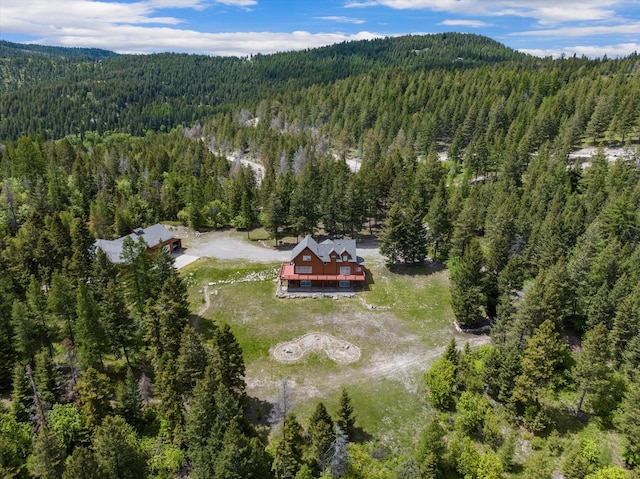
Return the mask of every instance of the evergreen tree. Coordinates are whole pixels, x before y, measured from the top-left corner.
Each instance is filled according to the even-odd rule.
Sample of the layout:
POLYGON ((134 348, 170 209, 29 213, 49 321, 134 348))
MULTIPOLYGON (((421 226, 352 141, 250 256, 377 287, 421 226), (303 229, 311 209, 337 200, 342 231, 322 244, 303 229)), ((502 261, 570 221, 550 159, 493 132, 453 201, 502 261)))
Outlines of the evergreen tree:
POLYGON ((198 462, 198 456, 205 445, 215 423, 217 418, 216 391, 221 387, 220 383, 220 379, 214 368, 208 366, 203 377, 197 381, 193 393, 190 407, 185 416, 185 427, 184 438, 186 446, 194 463, 198 462))
POLYGON ((65 450, 56 436, 47 431, 46 428, 42 428, 33 439, 32 453, 27 462, 28 470, 33 477, 45 479, 61 479, 64 469, 64 461, 66 457, 65 450))
POLYGON ((438 259, 441 252, 441 257, 446 258, 449 248, 449 240, 452 229, 451 221, 449 215, 447 195, 445 183, 441 182, 434 197, 429 204, 428 212, 425 218, 425 222, 427 226, 427 240, 433 247, 433 258, 438 259))
POLYGON ((226 429, 222 443, 220 452, 215 461, 214 474, 212 477, 222 479, 267 479, 270 477, 269 464, 263 446, 257 438, 249 438, 242 432, 236 422, 232 422, 226 429))
POLYGON ((478 239, 473 239, 469 244, 459 262, 451 269, 451 291, 452 305, 456 319, 461 326, 472 326, 482 315, 482 309, 486 302, 486 297, 484 293, 485 283, 485 274, 483 270, 483 265, 484 259, 478 239))
POLYGON ((46 349, 42 349, 36 356, 34 380, 41 400, 44 404, 51 406, 58 401, 61 393, 61 379, 57 365, 53 362, 46 349))
POLYGON ((132 477, 145 477, 147 471, 146 458, 133 428, 122 418, 118 416, 106 416, 101 425, 97 427, 92 438, 92 444, 95 457, 100 469, 104 471, 106 477, 111 478, 132 477))
POLYGON ((76 316, 76 293, 69 278, 65 275, 55 271, 52 276, 50 289, 47 295, 47 303, 48 311, 60 322, 66 325, 66 329, 64 333, 73 343, 74 339, 74 331, 76 316))
POLYGON ((126 420, 131 425, 136 429, 141 425, 143 417, 143 409, 142 396, 140 390, 139 383, 132 370, 129 368, 124 382, 118 386, 116 398, 117 401, 116 412, 126 420))
POLYGON ((76 303, 77 318, 76 321, 76 333, 75 335, 81 359, 85 365, 94 368, 102 366, 102 356, 106 350, 106 341, 104 329, 99 319, 100 313, 92 294, 84 283, 79 282, 77 290, 76 303))
POLYGON ((309 420, 308 434, 310 445, 310 454, 312 458, 317 464, 320 471, 324 472, 328 465, 329 452, 331 445, 335 439, 334 424, 323 403, 319 402, 309 420))
POLYGON ((294 479, 302 466, 303 460, 302 456, 303 450, 302 428, 293 414, 289 414, 284 420, 282 432, 282 436, 276 443, 272 468, 273 473, 277 479, 294 479))
POLYGON ((615 420, 615 424, 623 439, 623 449, 622 456, 627 464, 635 468, 640 465, 640 386, 636 383, 632 383, 629 388, 618 410, 615 420))
POLYGON ((533 336, 529 339, 521 361, 522 372, 516 379, 513 395, 513 399, 530 408, 531 414, 539 414, 545 397, 552 389, 562 368, 566 354, 566 346, 561 341, 554 324, 550 320, 546 320, 535 331, 533 336))
MULTIPOLYGON (((609 344, 608 331, 604 323, 600 323, 585 335, 581 351, 577 357, 575 372, 576 381, 581 389, 579 400, 575 410, 580 413, 583 402, 589 392, 594 396, 593 405, 602 405, 606 402, 605 398, 612 391, 612 372, 610 368, 610 361, 611 357, 609 344)), ((595 411, 598 413, 605 411, 595 411)))
POLYGON ((130 316, 122 293, 121 286, 113 282, 109 282, 105 290, 105 295, 102 302, 102 323, 104 331, 113 352, 119 354, 121 350, 126 360, 128 366, 130 367, 129 349, 135 346, 137 334, 135 323, 130 316))
POLYGON ((29 422, 31 417, 31 410, 33 407, 33 391, 29 385, 24 364, 20 362, 16 362, 13 371, 13 387, 11 397, 11 414, 17 422, 29 422))
POLYGON ((14 343, 16 351, 22 355, 22 357, 27 358, 33 363, 35 354, 40 348, 42 344, 43 331, 40 324, 35 320, 28 307, 23 303, 18 301, 14 301, 11 316, 11 323, 14 334, 14 343))
POLYGON ((342 388, 339 400, 339 408, 338 408, 336 424, 345 435, 348 441, 353 441, 355 437, 355 423, 356 419, 353 413, 354 412, 350 397, 346 389, 342 388))
POLYGON ((426 254, 427 240, 426 231, 422 223, 423 213, 417 209, 417 201, 415 197, 406 208, 402 208, 399 203, 394 203, 389 212, 381 234, 380 251, 382 255, 386 257, 389 264, 404 263, 416 263, 424 261, 426 254))
POLYGON ((452 336, 450 341, 447 346, 442 356, 445 359, 451 362, 454 366, 458 367, 460 357, 460 353, 457 348, 457 344, 456 340, 454 336, 452 336))
POLYGON ((231 330, 230 326, 226 323, 215 329, 213 341, 214 345, 212 356, 212 365, 216 368, 223 384, 238 397, 244 396, 246 384, 244 380, 245 370, 245 365, 242 350, 231 330))
POLYGON ((92 368, 88 368, 82 375, 75 387, 84 417, 86 428, 91 429, 99 425, 102 421, 111 411, 111 385, 108 377, 92 368))
POLYGON ((181 445, 184 439, 183 434, 184 424, 182 395, 180 389, 180 382, 177 376, 177 368, 175 360, 171 358, 167 358, 159 363, 156 367, 156 389, 159 393, 160 405, 161 433, 169 438, 175 445, 181 445))
POLYGON ((107 476, 104 474, 97 461, 94 452, 90 449, 84 446, 80 446, 75 448, 72 455, 68 457, 62 477, 62 479, 107 479, 107 476))
POLYGON ((422 431, 420 437, 416 450, 415 457, 416 463, 420 472, 420 478, 431 478, 440 477, 443 472, 445 464, 444 455, 446 451, 446 446, 444 442, 445 432, 436 417, 432 417, 422 431))
POLYGON ((184 330, 181 337, 179 354, 177 361, 178 375, 180 379, 182 392, 185 396, 189 397, 195 386, 197 381, 203 378, 205 370, 209 361, 208 352, 204 345, 201 337, 191 325, 187 325, 184 330))

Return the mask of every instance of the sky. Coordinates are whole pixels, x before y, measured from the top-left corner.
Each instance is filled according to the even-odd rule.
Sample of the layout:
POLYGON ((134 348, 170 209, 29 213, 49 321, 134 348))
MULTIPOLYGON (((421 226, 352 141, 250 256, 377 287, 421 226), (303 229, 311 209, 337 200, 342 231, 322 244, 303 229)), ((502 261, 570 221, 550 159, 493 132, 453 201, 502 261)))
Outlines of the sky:
POLYGON ((0 0, 0 39, 57 46, 102 48, 122 53, 180 52, 243 57, 257 53, 269 53, 317 47, 345 41, 411 34, 423 34, 455 31, 485 35, 517 50, 539 56, 584 55, 591 57, 619 57, 640 51, 640 0, 287 0, 0 0))

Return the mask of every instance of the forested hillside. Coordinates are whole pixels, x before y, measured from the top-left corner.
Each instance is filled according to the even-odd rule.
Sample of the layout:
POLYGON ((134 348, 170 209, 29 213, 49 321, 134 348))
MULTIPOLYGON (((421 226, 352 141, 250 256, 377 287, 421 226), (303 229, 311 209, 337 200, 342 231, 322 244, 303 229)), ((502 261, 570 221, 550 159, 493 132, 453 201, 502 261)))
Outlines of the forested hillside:
POLYGON ((0 138, 15 139, 24 134, 41 134, 47 139, 56 139, 73 133, 114 131, 140 135, 149 130, 170 129, 180 124, 190 125, 218 111, 228 111, 233 107, 253 105, 271 92, 280 92, 389 68, 407 71, 436 68, 458 69, 522 58, 523 56, 485 37, 457 34, 391 38, 342 44, 313 50, 241 58, 178 54, 126 55, 97 62, 95 56, 36 59, 31 57, 16 59, 14 52, 21 52, 18 47, 3 50, 0 108, 0 138))
POLYGON ((0 147, 0 385, 6 400, 0 408, 0 472, 7 477, 267 477, 430 478, 634 478, 640 463, 640 127, 640 67, 637 56, 615 60, 525 58, 484 38, 452 34, 359 42, 303 52, 239 59, 168 54, 95 60, 43 59, 61 67, 62 82, 39 75, 46 62, 23 67, 24 57, 2 60, 9 72, 1 98, 3 143, 0 147), (185 281, 164 251, 152 257, 141 253, 145 245, 127 243, 124 264, 117 268, 90 248, 95 238, 112 238, 160 221, 176 221, 197 229, 231 227, 246 230, 264 226, 273 239, 315 234, 377 237, 390 267, 436 261, 448 267, 454 316, 462 327, 491 326, 491 345, 460 351, 453 342, 425 375, 423 396, 431 417, 414 449, 380 452, 384 437, 356 444, 348 395, 344 394, 337 430, 323 405, 306 421, 287 416, 277 437, 258 427, 245 389, 243 352, 224 321, 197 333, 188 309, 185 281), (584 145, 621 147, 623 152, 611 159, 602 147, 591 157, 572 162, 569 152, 584 145), (23 68, 25 85, 15 80, 23 68))

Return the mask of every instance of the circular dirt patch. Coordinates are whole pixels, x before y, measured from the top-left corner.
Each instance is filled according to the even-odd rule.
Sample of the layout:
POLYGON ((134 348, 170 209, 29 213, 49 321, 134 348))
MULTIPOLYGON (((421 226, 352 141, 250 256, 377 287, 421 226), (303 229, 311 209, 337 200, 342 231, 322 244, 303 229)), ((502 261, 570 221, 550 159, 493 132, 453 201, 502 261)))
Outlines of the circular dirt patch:
POLYGON ((301 360, 304 355, 309 351, 324 351, 331 360, 340 363, 349 363, 357 361, 360 356, 360 349, 356 346, 346 341, 337 338, 329 334, 314 332, 305 335, 292 341, 280 343, 270 350, 272 354, 277 360, 284 362, 295 362, 301 360))

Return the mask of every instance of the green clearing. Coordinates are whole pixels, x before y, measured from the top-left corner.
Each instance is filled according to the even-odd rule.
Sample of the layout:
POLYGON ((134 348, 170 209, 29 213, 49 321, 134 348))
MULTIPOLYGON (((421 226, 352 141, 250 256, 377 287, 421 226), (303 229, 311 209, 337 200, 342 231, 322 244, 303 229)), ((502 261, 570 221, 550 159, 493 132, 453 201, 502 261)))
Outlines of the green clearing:
POLYGON ((437 357, 454 334, 460 342, 472 338, 455 332, 449 294, 447 272, 438 268, 416 267, 391 271, 379 261, 368 264, 373 280, 367 291, 358 292, 354 298, 280 299, 275 297, 275 277, 280 264, 202 259, 184 268, 182 272, 187 280, 191 310, 202 312, 198 328, 207 338, 212 323, 229 323, 243 349, 247 370, 248 394, 265 401, 274 401, 278 394, 280 380, 287 378, 295 412, 304 424, 318 401, 323 401, 331 412, 336 410, 340 389, 345 386, 351 395, 357 418, 357 426, 389 447, 400 451, 409 449, 423 421, 417 420, 429 413, 423 399, 422 378, 433 358, 437 357), (279 343, 293 340, 310 332, 325 332, 352 343, 361 349, 360 360, 350 364, 336 364, 323 352, 309 352, 300 362, 285 364, 275 360, 268 351, 279 343), (209 292, 210 306, 206 309, 203 296, 205 284, 209 292))

